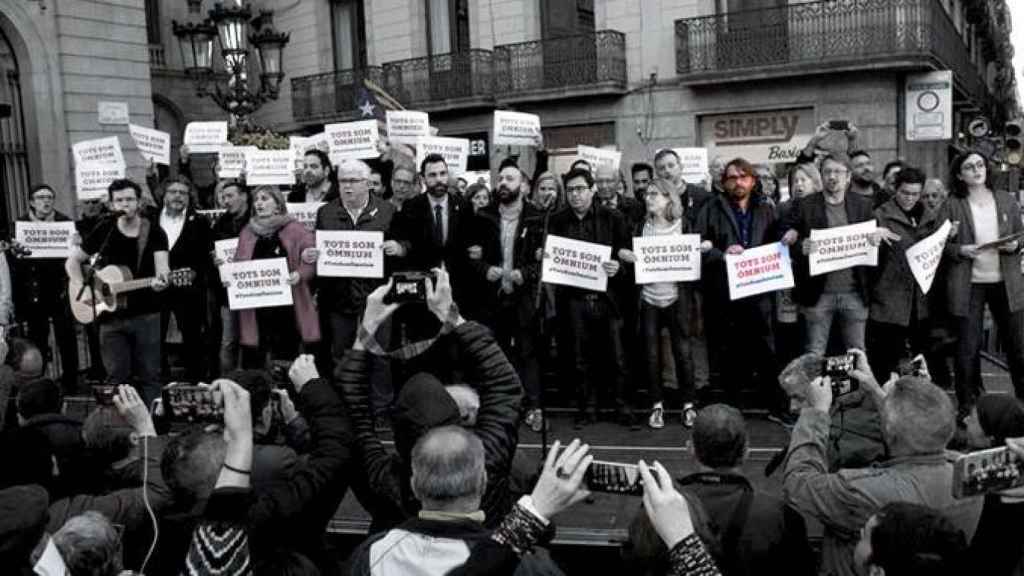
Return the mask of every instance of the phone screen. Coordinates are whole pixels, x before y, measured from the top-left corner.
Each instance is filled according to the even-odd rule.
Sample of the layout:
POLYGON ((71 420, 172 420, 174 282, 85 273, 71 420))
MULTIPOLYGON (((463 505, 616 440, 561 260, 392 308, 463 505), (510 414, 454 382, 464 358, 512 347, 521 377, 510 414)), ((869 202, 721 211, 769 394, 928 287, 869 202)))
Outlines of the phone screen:
POLYGON ((643 486, 637 465, 599 461, 592 461, 585 474, 585 481, 589 491, 630 495, 643 495, 643 486))

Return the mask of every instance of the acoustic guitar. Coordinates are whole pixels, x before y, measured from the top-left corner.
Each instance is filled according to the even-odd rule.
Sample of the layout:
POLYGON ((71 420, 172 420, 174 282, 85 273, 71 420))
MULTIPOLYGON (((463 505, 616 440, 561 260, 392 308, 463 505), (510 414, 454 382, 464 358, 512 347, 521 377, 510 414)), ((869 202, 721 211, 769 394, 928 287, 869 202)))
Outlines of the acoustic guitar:
MULTIPOLYGON (((95 271, 92 284, 83 290, 83 283, 69 279, 68 296, 72 313, 76 320, 83 324, 91 323, 102 316, 127 307, 127 294, 134 291, 151 288, 153 277, 133 279, 130 270, 122 266, 110 265, 95 271)), ((167 280, 170 286, 179 287, 191 286, 196 274, 190 267, 171 271, 167 280)))

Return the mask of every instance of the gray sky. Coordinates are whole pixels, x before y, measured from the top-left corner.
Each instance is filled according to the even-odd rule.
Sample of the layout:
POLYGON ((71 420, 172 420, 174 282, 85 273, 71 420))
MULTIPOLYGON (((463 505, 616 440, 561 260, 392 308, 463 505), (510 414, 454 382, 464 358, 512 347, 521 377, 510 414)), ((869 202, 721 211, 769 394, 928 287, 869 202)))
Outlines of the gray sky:
POLYGON ((1024 97, 1024 0, 1006 0, 1011 14, 1012 29, 1011 36, 1011 41, 1014 47, 1014 54, 1013 65, 1017 81, 1018 97, 1024 97))

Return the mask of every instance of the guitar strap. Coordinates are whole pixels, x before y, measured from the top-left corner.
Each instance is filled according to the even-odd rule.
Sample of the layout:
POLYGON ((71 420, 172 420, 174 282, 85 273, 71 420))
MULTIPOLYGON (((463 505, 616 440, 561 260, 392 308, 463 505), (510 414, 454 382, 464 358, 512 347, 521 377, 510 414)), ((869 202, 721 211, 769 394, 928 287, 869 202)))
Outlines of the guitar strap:
POLYGON ((136 273, 142 269, 143 256, 148 243, 148 239, 150 230, 150 220, 144 217, 140 217, 141 220, 139 234, 137 240, 137 252, 136 273))

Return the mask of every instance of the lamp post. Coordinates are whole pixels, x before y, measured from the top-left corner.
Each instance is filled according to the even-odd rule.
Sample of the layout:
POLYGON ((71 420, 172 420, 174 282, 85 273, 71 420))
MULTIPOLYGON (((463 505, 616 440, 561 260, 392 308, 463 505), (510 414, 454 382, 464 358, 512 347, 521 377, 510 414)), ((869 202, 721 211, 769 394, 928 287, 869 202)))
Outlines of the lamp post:
MULTIPOLYGON (((255 18, 247 0, 236 0, 227 5, 218 1, 203 22, 172 23, 174 34, 178 39, 186 75, 194 80, 198 96, 208 96, 237 122, 248 123, 248 117, 268 101, 277 99, 281 82, 284 76, 282 64, 283 49, 291 36, 274 28, 272 20, 273 11, 261 10, 255 18), (256 59, 250 58, 250 43, 255 50, 256 59), (215 42, 219 48, 219 58, 214 58, 215 42), (249 81, 258 76, 258 84, 249 81)), ((203 0, 188 0, 190 13, 199 13, 203 0)))

